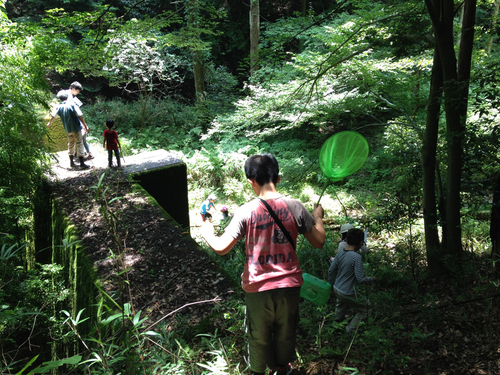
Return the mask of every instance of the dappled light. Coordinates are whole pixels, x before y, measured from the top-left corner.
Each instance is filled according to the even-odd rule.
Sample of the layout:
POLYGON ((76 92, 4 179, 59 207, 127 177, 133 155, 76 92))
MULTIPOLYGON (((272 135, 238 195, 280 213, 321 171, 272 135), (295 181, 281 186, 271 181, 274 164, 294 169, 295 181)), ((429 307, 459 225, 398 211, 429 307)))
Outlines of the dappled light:
MULTIPOLYGON (((242 205, 255 199, 259 187, 245 175, 245 163, 251 155, 272 153, 279 163, 278 193, 299 200, 310 213, 319 202, 324 210, 325 245, 318 250, 300 233, 295 247, 301 270, 326 282, 330 264, 339 251, 348 251, 342 237, 345 225, 365 232, 358 271, 377 280, 356 289, 371 302, 372 311, 353 332, 345 332, 355 312, 335 321, 337 298, 334 289, 324 305, 301 299, 295 359, 290 359, 291 374, 496 375, 500 373, 500 168, 498 3, 490 2, 351 1, 253 2, 215 1, 0 0, 0 373, 20 375, 37 372, 101 374, 243 375, 252 373, 247 348, 245 297, 241 285, 244 265, 249 262, 246 237, 221 257, 204 241, 207 221, 201 209, 209 196, 215 197, 209 220, 216 236, 222 236, 242 205), (136 157, 144 153, 178 159, 184 178, 148 176, 149 193, 129 173, 136 157), (120 141, 119 165, 110 164, 102 135, 110 118, 120 141), (72 94, 65 99, 71 115, 51 117, 63 101, 55 96, 61 91, 72 94), (160 207, 169 203, 188 205, 181 220, 160 207), (258 26, 249 22, 250 5, 259 5, 258 26), (67 124, 80 124, 83 116, 89 133, 68 130, 67 124), (72 151, 71 139, 81 139, 90 149, 72 151), (250 34, 259 39, 250 55, 250 34), (82 90, 70 91, 76 81, 82 90)), ((288 373, 288 364, 269 361, 266 375, 288 373)), ((293 216, 298 229, 308 220, 293 216)))

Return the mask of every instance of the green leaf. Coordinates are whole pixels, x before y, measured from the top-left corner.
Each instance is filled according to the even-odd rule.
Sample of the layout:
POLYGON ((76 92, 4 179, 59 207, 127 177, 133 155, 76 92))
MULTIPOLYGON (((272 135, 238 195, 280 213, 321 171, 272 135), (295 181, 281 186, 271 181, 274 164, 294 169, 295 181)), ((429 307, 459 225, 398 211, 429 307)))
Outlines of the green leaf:
POLYGON ((140 334, 144 335, 153 336, 159 337, 162 337, 162 335, 157 332, 153 331, 147 331, 140 334))
POLYGON ((56 361, 52 361, 44 362, 42 367, 39 367, 31 371, 30 373, 48 373, 52 370, 64 365, 77 365, 81 362, 82 356, 77 355, 72 357, 56 361))
POLYGON ((39 355, 37 355, 29 361, 23 368, 22 370, 15 374, 18 375, 22 375, 24 371, 25 370, 37 359, 39 355))
POLYGON ((112 315, 111 316, 107 318, 102 321, 101 322, 102 325, 105 326, 116 320, 122 320, 123 318, 123 313, 120 313, 112 315))

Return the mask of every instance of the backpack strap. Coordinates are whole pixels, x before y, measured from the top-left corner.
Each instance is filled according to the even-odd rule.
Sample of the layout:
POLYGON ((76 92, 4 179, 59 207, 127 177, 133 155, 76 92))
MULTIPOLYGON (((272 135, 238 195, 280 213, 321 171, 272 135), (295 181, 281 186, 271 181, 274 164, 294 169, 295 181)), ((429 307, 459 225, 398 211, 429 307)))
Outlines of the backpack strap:
POLYGON ((275 222, 280 228, 283 232, 285 236, 292 246, 295 252, 295 244, 290 234, 286 229, 281 221, 272 209, 270 205, 264 200, 261 198, 259 198, 262 203, 266 206, 267 210, 274 220, 275 222))

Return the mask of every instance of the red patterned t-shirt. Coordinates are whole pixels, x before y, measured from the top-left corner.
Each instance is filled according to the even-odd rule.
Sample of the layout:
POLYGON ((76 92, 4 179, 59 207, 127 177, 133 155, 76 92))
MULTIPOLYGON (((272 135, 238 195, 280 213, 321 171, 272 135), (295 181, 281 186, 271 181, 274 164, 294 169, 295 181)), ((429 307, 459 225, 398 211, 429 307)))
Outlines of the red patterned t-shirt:
MULTIPOLYGON (((301 286, 303 282, 302 273, 295 250, 267 210, 264 204, 258 198, 245 204, 237 210, 230 224, 226 229, 226 233, 239 240, 246 236, 246 258, 242 275, 242 286, 245 291, 251 293, 280 288, 295 287, 301 286)), ((274 211, 290 234, 295 244, 298 235, 309 231, 315 223, 313 217, 299 201, 281 196, 277 198, 266 201, 274 211)))

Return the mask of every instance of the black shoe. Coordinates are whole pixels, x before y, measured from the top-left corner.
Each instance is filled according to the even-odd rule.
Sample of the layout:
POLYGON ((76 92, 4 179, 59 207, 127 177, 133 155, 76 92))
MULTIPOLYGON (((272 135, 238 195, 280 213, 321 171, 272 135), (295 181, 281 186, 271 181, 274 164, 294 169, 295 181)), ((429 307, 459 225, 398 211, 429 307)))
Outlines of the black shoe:
POLYGON ((80 165, 80 169, 86 169, 90 168, 89 166, 84 163, 84 159, 83 156, 81 156, 79 157, 80 165))
POLYGON ((71 168, 75 168, 76 166, 74 162, 74 157, 73 155, 69 155, 70 161, 70 166, 71 168))

